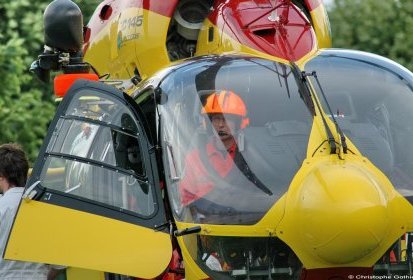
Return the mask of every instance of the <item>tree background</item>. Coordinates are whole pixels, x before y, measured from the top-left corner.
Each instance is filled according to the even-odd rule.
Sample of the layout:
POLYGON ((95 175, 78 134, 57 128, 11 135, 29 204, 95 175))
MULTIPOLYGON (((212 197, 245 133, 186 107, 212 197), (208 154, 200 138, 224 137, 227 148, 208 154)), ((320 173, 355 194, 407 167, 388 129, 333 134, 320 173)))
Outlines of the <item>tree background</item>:
POLYGON ((407 67, 411 72, 413 69, 413 0, 388 0, 384 1, 370 0, 334 0, 329 8, 329 15, 331 26, 333 42, 333 47, 356 49, 371 52, 388 57, 407 67))
MULTIPOLYGON (((38 0, 34 2, 29 0, 0 0, 0 75, 1 79, 0 96, 0 143, 16 142, 22 145, 28 155, 30 162, 33 163, 36 158, 49 124, 55 111, 54 99, 51 84, 47 85, 40 82, 28 71, 31 64, 43 50, 43 11, 51 0, 38 0)), ((76 2, 84 13, 84 23, 86 24, 95 8, 102 1, 96 0, 77 0, 76 2)))
MULTIPOLYGON (((29 0, 0 0, 0 74, 2 85, 0 89, 0 143, 15 142, 20 143, 28 153, 30 160, 33 164, 55 110, 51 86, 40 83, 28 70, 30 65, 43 50, 43 21, 42 17, 44 9, 51 0, 38 0, 34 2, 29 0)), ((413 71, 413 0, 335 0, 328 8, 333 38, 333 47, 356 49, 376 53, 391 58, 413 71)), ((84 23, 86 24, 100 0, 75 0, 84 14, 84 23)))

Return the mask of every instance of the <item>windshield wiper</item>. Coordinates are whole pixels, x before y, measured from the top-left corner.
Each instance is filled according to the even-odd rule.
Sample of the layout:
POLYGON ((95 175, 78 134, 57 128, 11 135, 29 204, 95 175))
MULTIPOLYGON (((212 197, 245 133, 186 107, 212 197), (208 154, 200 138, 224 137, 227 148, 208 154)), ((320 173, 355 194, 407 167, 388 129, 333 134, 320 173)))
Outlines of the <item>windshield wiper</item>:
POLYGON ((284 64, 276 62, 273 63, 275 70, 269 67, 268 66, 251 59, 245 59, 250 62, 261 66, 277 74, 278 80, 280 84, 281 89, 282 88, 281 77, 283 78, 287 93, 289 99, 291 97, 288 82, 288 80, 287 80, 290 73, 287 73, 287 66, 284 64), (282 73, 279 72, 277 64, 281 64, 280 65, 282 69, 282 73))
MULTIPOLYGON (((308 74, 306 72, 302 72, 294 62, 290 62, 292 66, 292 71, 296 80, 301 98, 302 98, 307 106, 314 116, 316 115, 314 105, 311 96, 311 94, 307 79, 308 74)), ((321 114, 322 121, 325 128, 328 139, 328 141, 330 148, 330 154, 337 154, 337 148, 336 144, 335 139, 331 131, 323 114, 321 114)), ((320 112, 321 112, 321 107, 316 98, 315 102, 320 112)))
POLYGON ((321 93, 323 97, 325 103, 335 125, 337 133, 339 134, 340 138, 341 145, 343 149, 343 153, 345 153, 346 154, 348 149, 347 146, 346 139, 343 132, 342 132, 341 128, 338 123, 331 109, 331 107, 325 95, 323 88, 322 89, 321 84, 319 81, 316 71, 313 71, 309 76, 315 77, 314 78, 321 93))
POLYGON ((294 62, 290 62, 292 67, 291 69, 296 81, 300 95, 310 112, 314 117, 316 114, 313 101, 311 97, 311 93, 307 84, 307 82, 306 78, 298 67, 294 62))

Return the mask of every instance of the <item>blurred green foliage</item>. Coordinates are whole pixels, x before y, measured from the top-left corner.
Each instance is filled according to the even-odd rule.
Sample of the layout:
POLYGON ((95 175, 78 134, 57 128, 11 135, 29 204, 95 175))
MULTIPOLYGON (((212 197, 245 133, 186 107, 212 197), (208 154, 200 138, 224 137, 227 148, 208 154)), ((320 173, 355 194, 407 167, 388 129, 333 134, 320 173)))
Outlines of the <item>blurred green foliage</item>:
MULTIPOLYGON (((0 75, 2 83, 0 90, 0 143, 16 142, 22 145, 28 154, 30 162, 33 163, 47 131, 47 127, 51 120, 55 111, 54 98, 51 85, 39 82, 28 70, 31 64, 43 50, 43 12, 50 1, 40 1, 20 0, 14 1, 0 0, 0 75)), ((76 1, 83 12, 85 24, 100 1, 85 0, 76 1)))
MULTIPOLYGON (((0 72, 2 84, 0 88, 0 143, 15 142, 20 143, 26 150, 32 163, 35 159, 55 110, 54 99, 50 84, 41 84, 28 70, 30 65, 43 50, 43 12, 50 1, 38 0, 34 2, 29 0, 0 0, 0 65, 0 72)), ((389 0, 385 1, 369 0, 335 0, 329 11, 334 47, 357 49, 376 53, 390 58, 413 70, 413 27, 413 0, 389 0)), ((83 12, 85 25, 101 0, 75 0, 83 12)))
POLYGON ((375 53, 392 59, 406 67, 412 71, 413 67, 413 0, 388 0, 384 1, 370 0, 334 0, 333 4, 330 8, 328 13, 330 20, 334 47, 355 49, 375 53))

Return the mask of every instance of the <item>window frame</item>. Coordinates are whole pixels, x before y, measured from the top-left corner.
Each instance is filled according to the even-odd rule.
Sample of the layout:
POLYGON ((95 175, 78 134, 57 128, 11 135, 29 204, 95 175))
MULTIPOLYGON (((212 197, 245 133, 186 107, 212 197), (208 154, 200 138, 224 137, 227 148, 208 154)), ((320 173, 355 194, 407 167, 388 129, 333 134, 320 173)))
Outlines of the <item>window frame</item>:
POLYGON ((69 91, 59 106, 56 114, 51 124, 38 157, 35 163, 31 177, 26 185, 26 189, 35 184, 34 190, 36 194, 34 195, 33 199, 39 201, 98 215, 150 228, 154 228, 158 225, 165 223, 165 211, 162 207, 163 203, 161 194, 155 155, 147 137, 147 128, 143 127, 146 123, 146 120, 142 120, 143 115, 139 110, 138 105, 126 94, 110 86, 100 83, 81 80, 76 82, 69 91), (87 118, 66 115, 66 111, 78 94, 82 93, 85 89, 97 96, 110 96, 111 99, 128 108, 137 124, 137 134, 132 137, 136 137, 141 147, 141 152, 145 173, 144 178, 124 169, 89 159, 62 154, 48 152, 48 147, 50 142, 53 138, 53 134, 57 133, 56 128, 60 119, 74 119, 112 128, 130 135, 130 131, 121 131, 118 126, 87 118), (137 180, 141 181, 145 179, 152 192, 154 208, 153 213, 148 216, 144 216, 137 213, 97 201, 63 192, 42 186, 41 182, 41 176, 45 162, 50 156, 59 157, 66 159, 75 159, 80 162, 99 166, 128 175, 133 175, 137 180))

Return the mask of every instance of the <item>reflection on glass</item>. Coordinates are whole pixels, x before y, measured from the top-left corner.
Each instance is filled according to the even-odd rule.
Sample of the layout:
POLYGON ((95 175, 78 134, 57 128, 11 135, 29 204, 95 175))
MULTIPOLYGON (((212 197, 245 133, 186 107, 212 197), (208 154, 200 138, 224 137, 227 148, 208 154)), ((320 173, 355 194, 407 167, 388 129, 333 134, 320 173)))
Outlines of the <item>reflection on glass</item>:
POLYGON ((41 186, 100 203, 127 210, 146 216, 153 214, 154 210, 154 203, 151 189, 147 182, 146 174, 142 156, 137 126, 133 116, 124 105, 113 99, 87 95, 87 90, 71 103, 67 115, 58 120, 57 128, 52 136, 46 151, 47 159, 43 167, 41 178, 41 186))
POLYGON ((167 103, 161 107, 162 124, 167 124, 162 127, 163 138, 168 148, 163 155, 167 168, 170 187, 168 188, 177 219, 189 222, 219 224, 253 224, 259 221, 268 210, 286 191, 292 179, 304 160, 312 122, 312 116, 299 94, 289 66, 260 59, 234 59, 223 61, 211 61, 211 64, 170 75, 163 83, 163 92, 170 94, 167 103))
MULTIPOLYGON (((359 60, 336 57, 326 57, 320 56, 309 62, 306 66, 306 71, 316 71, 327 98, 339 124, 345 134, 363 155, 370 159, 382 172, 386 174, 398 191, 404 196, 413 198, 413 147, 410 140, 413 136, 413 93, 406 81, 402 80, 391 71, 371 63, 366 63, 359 60)), ((322 104, 325 110, 326 104, 322 104)))
POLYGON ((137 133, 137 125, 131 116, 132 114, 128 108, 114 97, 104 96, 96 96, 96 92, 94 91, 90 94, 88 90, 83 90, 78 94, 76 95, 76 99, 72 100, 70 105, 66 112, 66 115, 86 118, 94 120, 97 120, 115 125, 127 130, 132 133, 137 133))
POLYGON ((115 130, 109 127, 102 125, 93 124, 89 122, 85 121, 66 119, 61 119, 59 124, 60 128, 58 134, 54 134, 46 151, 74 156, 101 162, 110 165, 132 171, 139 175, 145 175, 140 145, 137 137, 132 136, 121 131, 115 130))
POLYGON ((154 211, 154 204, 152 191, 147 183, 141 181, 132 175, 114 171, 98 166, 71 160, 53 157, 49 157, 44 165, 40 180, 41 180, 42 186, 73 195, 127 210, 146 216, 151 215, 154 211))

